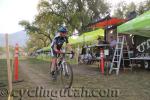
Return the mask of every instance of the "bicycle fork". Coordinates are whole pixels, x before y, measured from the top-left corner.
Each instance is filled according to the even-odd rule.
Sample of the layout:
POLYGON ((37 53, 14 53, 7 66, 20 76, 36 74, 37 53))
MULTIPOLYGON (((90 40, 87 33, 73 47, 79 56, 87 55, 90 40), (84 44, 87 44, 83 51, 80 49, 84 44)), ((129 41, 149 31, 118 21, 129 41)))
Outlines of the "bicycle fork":
POLYGON ((69 70, 68 72, 68 67, 65 61, 62 62, 63 74, 65 74, 63 75, 68 74, 69 70))

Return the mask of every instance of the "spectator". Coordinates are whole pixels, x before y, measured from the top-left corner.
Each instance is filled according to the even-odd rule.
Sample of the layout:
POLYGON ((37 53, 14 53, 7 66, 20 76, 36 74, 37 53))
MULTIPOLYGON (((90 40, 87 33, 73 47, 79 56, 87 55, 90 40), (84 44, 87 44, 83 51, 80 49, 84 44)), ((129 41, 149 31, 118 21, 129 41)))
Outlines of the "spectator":
POLYGON ((114 36, 111 36, 110 39, 110 58, 113 58, 114 52, 117 42, 117 40, 112 37, 114 36))
POLYGON ((111 36, 110 39, 110 47, 114 49, 116 45, 117 41, 117 40, 112 37, 114 36, 111 36))
MULTIPOLYGON (((100 47, 98 47, 96 48, 96 52, 95 56, 98 57, 100 56, 100 47)), ((103 42, 100 36, 97 38, 98 43, 97 41, 98 46, 99 45, 103 44, 103 42)))
POLYGON ((98 45, 103 44, 103 42, 101 38, 99 36, 97 40, 98 40, 98 45))
POLYGON ((82 45, 81 55, 85 55, 86 53, 86 48, 83 46, 82 45))

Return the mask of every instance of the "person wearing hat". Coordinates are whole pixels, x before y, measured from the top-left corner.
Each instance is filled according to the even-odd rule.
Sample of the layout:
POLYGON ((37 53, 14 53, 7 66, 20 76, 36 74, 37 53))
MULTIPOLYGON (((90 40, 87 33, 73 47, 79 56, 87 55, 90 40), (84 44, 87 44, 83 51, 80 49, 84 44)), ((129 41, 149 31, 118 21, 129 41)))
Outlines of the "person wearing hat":
POLYGON ((55 67, 57 59, 57 55, 63 53, 63 51, 61 50, 64 43, 68 44, 65 46, 67 46, 73 53, 73 51, 70 44, 69 45, 68 42, 67 31, 66 27, 60 27, 58 30, 58 32, 56 36, 54 38, 51 44, 51 50, 52 62, 51 71, 52 79, 55 80, 56 79, 56 75, 54 75, 55 73, 55 67))

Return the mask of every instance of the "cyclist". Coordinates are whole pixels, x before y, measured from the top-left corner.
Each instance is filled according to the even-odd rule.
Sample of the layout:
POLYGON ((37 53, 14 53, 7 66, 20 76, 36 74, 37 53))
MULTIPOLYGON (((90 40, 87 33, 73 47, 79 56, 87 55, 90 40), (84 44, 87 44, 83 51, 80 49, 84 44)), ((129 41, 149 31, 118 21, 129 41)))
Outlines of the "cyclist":
POLYGON ((55 66, 56 68, 57 55, 63 53, 63 51, 61 50, 64 43, 66 42, 66 47, 70 49, 71 51, 72 52, 73 52, 70 44, 68 44, 67 29, 64 27, 60 27, 58 30, 58 32, 56 36, 54 38, 51 44, 51 50, 52 60, 51 71, 52 79, 55 80, 56 80, 55 69, 56 69, 55 66))

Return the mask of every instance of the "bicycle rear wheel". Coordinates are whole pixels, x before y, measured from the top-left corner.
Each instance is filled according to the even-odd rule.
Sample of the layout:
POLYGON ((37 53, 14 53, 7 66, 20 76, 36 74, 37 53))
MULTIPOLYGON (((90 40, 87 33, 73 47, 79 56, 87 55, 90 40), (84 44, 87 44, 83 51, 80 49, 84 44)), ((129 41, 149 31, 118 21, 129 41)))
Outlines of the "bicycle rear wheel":
POLYGON ((67 89, 71 87, 73 82, 73 71, 71 66, 69 65, 71 64, 69 64, 65 62, 66 63, 61 64, 61 80, 64 88, 67 89))

